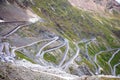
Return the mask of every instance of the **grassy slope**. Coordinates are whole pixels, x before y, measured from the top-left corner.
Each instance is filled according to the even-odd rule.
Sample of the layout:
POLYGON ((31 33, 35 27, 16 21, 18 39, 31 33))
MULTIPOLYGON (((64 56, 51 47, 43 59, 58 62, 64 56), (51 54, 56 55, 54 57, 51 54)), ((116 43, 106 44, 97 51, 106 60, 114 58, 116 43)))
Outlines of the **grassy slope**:
MULTIPOLYGON (((71 6, 69 2, 66 0, 35 0, 35 6, 32 6, 32 9, 40 16, 46 20, 46 22, 39 25, 45 26, 56 33, 64 37, 65 37, 70 40, 71 45, 73 41, 79 41, 84 38, 88 39, 94 37, 96 37, 98 42, 98 45, 94 44, 89 45, 89 54, 90 54, 92 58, 95 54, 96 53, 100 51, 105 50, 108 48, 116 48, 120 47, 120 43, 119 38, 111 31, 114 31, 115 32, 120 30, 120 26, 119 28, 120 23, 120 19, 116 17, 112 16, 113 17, 103 17, 98 14, 93 14, 89 12, 81 10, 79 10, 76 8, 71 6)), ((105 74, 109 74, 110 71, 108 66, 106 63, 111 56, 111 53, 109 52, 107 53, 105 53, 100 56, 99 55, 99 60, 100 64, 103 68, 105 70, 104 72, 105 74)), ((118 62, 120 58, 116 56, 116 59, 112 61, 112 64, 114 64, 118 62)), ((85 59, 82 60, 82 61, 90 66, 88 61, 85 59)), ((120 75, 120 70, 119 72, 120 66, 117 71, 120 75)), ((39 27, 35 27, 39 29, 41 28, 39 27)), ((118 55, 119 56, 120 56, 120 51, 118 55)), ((83 50, 84 52, 84 47, 83 50)), ((93 67, 92 69, 94 69, 93 67)))

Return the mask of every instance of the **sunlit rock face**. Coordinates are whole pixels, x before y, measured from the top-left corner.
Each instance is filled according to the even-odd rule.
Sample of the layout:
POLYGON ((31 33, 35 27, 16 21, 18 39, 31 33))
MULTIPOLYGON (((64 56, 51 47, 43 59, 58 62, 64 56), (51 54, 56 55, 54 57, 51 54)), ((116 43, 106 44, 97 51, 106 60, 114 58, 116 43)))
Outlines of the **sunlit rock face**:
POLYGON ((112 13, 116 12, 119 13, 120 11, 120 5, 119 0, 118 1, 116 0, 69 0, 69 1, 72 5, 77 7, 81 9, 92 11, 93 11, 97 12, 102 13, 106 11, 112 12, 112 13))
POLYGON ((119 4, 120 4, 120 0, 116 0, 119 4))
MULTIPOLYGON (((85 10, 96 11, 102 11, 103 13, 104 9, 104 6, 98 5, 96 3, 96 1, 93 0, 69 0, 69 1, 73 6, 77 6, 77 7, 85 10)), ((98 2, 98 0, 97 3, 101 3, 102 2, 98 2)))

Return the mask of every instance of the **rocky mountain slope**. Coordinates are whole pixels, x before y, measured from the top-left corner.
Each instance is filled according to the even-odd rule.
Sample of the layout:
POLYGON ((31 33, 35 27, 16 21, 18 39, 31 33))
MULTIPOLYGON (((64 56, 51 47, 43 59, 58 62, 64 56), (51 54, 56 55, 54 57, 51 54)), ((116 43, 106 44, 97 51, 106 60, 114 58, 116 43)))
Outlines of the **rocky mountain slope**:
POLYGON ((0 79, 3 80, 29 80, 27 79, 32 80, 119 80, 120 78, 111 76, 106 75, 108 76, 101 75, 95 76, 85 76, 79 77, 75 75, 72 75, 60 70, 60 69, 49 66, 41 66, 37 64, 33 64, 25 60, 16 60, 14 64, 6 63, 0 63, 1 64, 0 67, 0 79))
POLYGON ((37 22, 34 24, 28 25, 30 26, 23 27, 13 34, 6 38, 12 46, 17 46, 15 52, 17 56, 17 59, 26 59, 31 62, 39 64, 43 66, 47 66, 48 65, 56 67, 62 69, 67 72, 78 76, 86 75, 105 74, 110 75, 119 76, 120 72, 119 58, 120 54, 120 38, 119 34, 120 32, 119 5, 116 1, 112 0, 43 0, 33 0, 35 1, 29 0, 23 0, 23 2, 19 2, 19 3, 28 7, 34 11, 37 15, 43 19, 43 21, 41 22, 37 22))
POLYGON ((90 11, 102 13, 103 14, 104 12, 104 14, 109 12, 110 13, 115 13, 113 14, 120 13, 120 3, 119 3, 115 0, 69 0, 70 3, 74 6, 78 7, 78 8, 90 11))

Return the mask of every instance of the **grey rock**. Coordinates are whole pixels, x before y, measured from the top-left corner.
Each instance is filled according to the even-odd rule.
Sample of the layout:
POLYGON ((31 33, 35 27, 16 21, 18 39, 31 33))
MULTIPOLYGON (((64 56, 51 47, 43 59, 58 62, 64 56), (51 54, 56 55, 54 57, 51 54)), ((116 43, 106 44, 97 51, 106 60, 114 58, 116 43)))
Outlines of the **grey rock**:
POLYGON ((49 66, 45 67, 47 66, 41 66, 37 64, 33 64, 25 60, 19 60, 15 61, 15 63, 4 63, 0 62, 0 80, 120 80, 120 78, 118 77, 108 75, 104 76, 106 75, 90 76, 82 76, 80 77, 66 73, 65 71, 60 70, 60 69, 49 66))
POLYGON ((35 64, 33 64, 27 61, 23 60, 19 61, 14 62, 16 63, 0 63, 0 80, 76 80, 80 77, 73 75, 69 74, 63 71, 56 68, 50 67, 45 67, 35 64))

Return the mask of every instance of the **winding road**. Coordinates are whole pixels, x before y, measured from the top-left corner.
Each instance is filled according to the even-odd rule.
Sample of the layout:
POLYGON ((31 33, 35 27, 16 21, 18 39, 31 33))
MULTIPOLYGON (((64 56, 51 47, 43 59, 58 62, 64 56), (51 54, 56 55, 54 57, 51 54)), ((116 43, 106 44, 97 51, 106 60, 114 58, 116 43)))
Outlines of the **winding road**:
POLYGON ((60 45, 53 47, 47 50, 43 51, 42 52, 40 56, 41 56, 42 59, 44 55, 44 54, 50 52, 54 51, 61 48, 62 46, 63 48, 66 44, 67 43, 65 39, 64 42, 61 42, 60 45))
POLYGON ((116 54, 118 54, 118 53, 120 50, 119 48, 117 51, 113 53, 112 57, 109 59, 108 64, 111 70, 111 74, 114 75, 114 70, 116 69, 113 69, 111 65, 111 61, 112 61, 116 54))
POLYGON ((69 43, 67 39, 65 40, 66 46, 65 44, 66 48, 64 54, 58 66, 61 67, 63 64, 67 56, 69 49, 69 43))
MULTIPOLYGON (((72 64, 79 54, 81 49, 80 48, 78 45, 81 43, 85 43, 85 54, 87 55, 87 59, 92 63, 96 70, 96 74, 100 74, 100 71, 101 67, 98 63, 98 58, 97 60, 98 55, 102 54, 103 52, 107 52, 115 50, 118 50, 112 55, 113 56, 109 59, 108 64, 111 70, 111 74, 114 75, 116 75, 116 68, 119 64, 120 66, 120 63, 114 65, 112 69, 111 62, 115 56, 120 50, 119 48, 111 49, 105 51, 101 51, 95 54, 94 58, 94 62, 91 58, 88 51, 88 45, 92 43, 90 42, 94 42, 96 39, 97 38, 89 39, 81 40, 80 42, 76 43, 73 44, 76 46, 76 51, 75 55, 74 55, 67 61, 65 61, 68 55, 70 47, 69 42, 69 40, 63 38, 62 41, 59 36, 54 36, 54 37, 46 39, 39 40, 23 46, 18 47, 14 47, 10 46, 11 45, 7 42, 1 42, 0 45, 0 60, 4 62, 12 62, 14 61, 15 53, 16 50, 22 49, 26 47, 31 46, 38 43, 43 42, 47 42, 46 44, 41 47, 40 48, 38 52, 36 54, 36 59, 38 59, 37 61, 42 63, 43 65, 47 65, 46 60, 44 60, 44 56, 46 52, 47 53, 63 48, 61 47, 66 47, 64 53, 63 51, 63 55, 58 65, 58 67, 60 67, 65 70, 66 69, 71 65, 69 64, 72 64), (60 41, 59 45, 53 47, 46 50, 44 49, 47 47, 57 42, 60 41)), ((22 27, 30 25, 32 23, 28 23, 26 24, 21 24, 17 26, 6 34, 1 36, 3 37, 1 38, 5 39, 14 33, 19 29, 22 27)), ((0 24, 6 24, 4 23, 8 24, 13 22, 0 22, 0 24)))
MULTIPOLYGON (((0 22, 0 25, 5 25, 5 24, 14 24, 15 23, 17 24, 17 26, 15 26, 16 27, 8 32, 9 32, 3 35, 1 34, 2 37, 0 39, 1 42, 0 42, 0 58, 3 59, 0 61, 7 62, 8 61, 8 62, 15 59, 13 59, 15 57, 15 50, 16 50, 22 47, 16 48, 15 47, 11 47, 9 43, 4 41, 4 39, 7 39, 11 35, 16 32, 17 30, 20 29, 21 27, 27 26, 32 24, 38 21, 40 21, 41 19, 39 20, 38 17, 35 17, 34 19, 32 18, 32 20, 29 21, 10 21, 10 22, 6 22, 5 20, 4 22, 0 22), (12 49, 11 51, 10 49, 12 49), (11 59, 11 60, 8 59, 11 59), (4 49, 4 48, 6 48, 4 49), (6 50, 4 51, 4 50, 6 50), (33 21, 34 20, 34 21, 33 21)), ((31 19, 31 18, 30 18, 31 19)), ((22 46, 23 47, 23 46, 22 46)), ((12 62, 13 62, 13 61, 12 62)))
POLYGON ((59 39, 59 37, 57 36, 52 39, 54 40, 52 40, 46 44, 42 46, 39 50, 39 51, 36 55, 36 57, 39 57, 44 48, 50 45, 55 42, 55 41, 59 39))
POLYGON ((116 73, 116 67, 120 65, 120 61, 118 64, 114 65, 113 70, 113 76, 117 76, 116 73))
POLYGON ((78 44, 74 43, 76 47, 76 51, 75 55, 71 57, 69 61, 68 61, 63 65, 61 66, 64 70, 68 68, 70 67, 68 66, 74 62, 74 61, 78 56, 80 52, 80 48, 79 48, 78 44))
MULTIPOLYGON (((100 51, 100 52, 96 53, 94 57, 94 60, 97 66, 95 67, 96 68, 96 74, 100 74, 100 69, 101 69, 101 66, 98 64, 98 60, 97 57, 99 55, 102 54, 103 52, 110 52, 110 51, 113 51, 119 49, 120 48, 110 49, 105 51, 100 51), (98 67, 98 68, 97 68, 98 67)), ((111 62, 112 57, 109 62, 111 62)), ((109 63, 108 63, 109 64, 109 63)), ((111 66, 111 65, 110 65, 111 66)), ((111 68, 111 67, 110 68, 111 68)))

